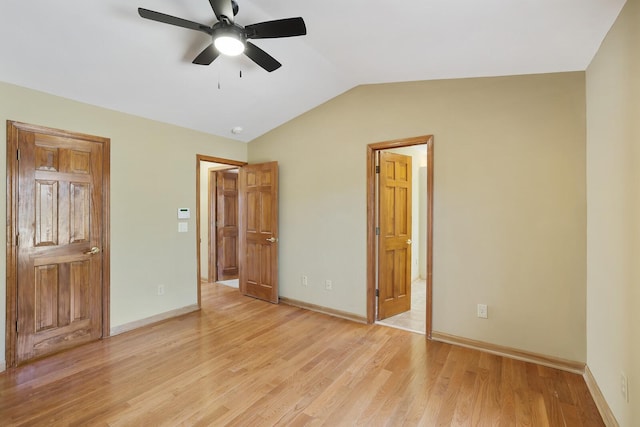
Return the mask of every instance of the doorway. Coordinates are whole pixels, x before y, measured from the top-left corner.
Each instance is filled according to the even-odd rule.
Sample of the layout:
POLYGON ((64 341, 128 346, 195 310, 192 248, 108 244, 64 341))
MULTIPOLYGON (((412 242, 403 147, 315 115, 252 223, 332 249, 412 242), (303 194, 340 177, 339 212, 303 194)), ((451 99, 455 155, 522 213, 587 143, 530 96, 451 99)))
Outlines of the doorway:
POLYGON ((367 149, 367 318, 369 324, 384 317, 407 311, 395 326, 399 326, 418 311, 412 312, 411 301, 424 305, 419 314, 424 317, 424 333, 431 339, 432 323, 432 264, 433 230, 433 135, 370 144, 367 149), (419 153, 424 153, 421 162, 419 153))
POLYGON ((200 178, 200 213, 202 236, 200 240, 201 258, 201 280, 205 282, 224 282, 237 287, 238 271, 238 167, 220 163, 201 161, 200 178))
MULTIPOLYGON (((211 241, 215 239, 215 233, 207 230, 213 230, 209 216, 211 202, 210 175, 206 167, 212 163, 218 164, 224 169, 238 169, 237 177, 227 181, 237 189, 237 204, 235 213, 237 230, 235 237, 238 250, 233 249, 233 244, 228 244, 232 254, 237 254, 235 265, 229 272, 238 274, 238 286, 241 294, 278 304, 278 291, 278 163, 274 162, 252 164, 207 156, 196 155, 196 196, 198 305, 202 305, 201 284, 211 281, 210 277, 219 282, 222 266, 215 275, 211 275, 209 267, 211 241), (207 267, 207 276, 203 275, 203 269, 207 267), (207 233, 207 239, 203 238, 203 233, 207 233)), ((230 231, 225 227, 218 227, 215 231, 223 234, 230 231)), ((219 255, 214 257, 218 266, 221 259, 219 255)), ((224 190, 221 196, 225 197, 224 190)))
POLYGON ((247 163, 233 160, 209 156, 196 155, 196 206, 197 262, 198 292, 198 305, 201 306, 201 283, 214 282, 218 279, 217 271, 218 259, 216 247, 217 245, 215 221, 211 221, 215 217, 217 205, 216 198, 211 196, 215 188, 215 183, 212 179, 218 171, 237 170, 247 163))

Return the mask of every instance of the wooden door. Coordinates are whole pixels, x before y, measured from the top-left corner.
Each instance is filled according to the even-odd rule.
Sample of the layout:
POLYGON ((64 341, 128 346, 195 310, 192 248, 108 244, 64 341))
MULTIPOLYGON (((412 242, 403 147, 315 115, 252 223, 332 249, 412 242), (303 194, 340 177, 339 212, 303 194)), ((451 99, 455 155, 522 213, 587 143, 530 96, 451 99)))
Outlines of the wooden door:
POLYGON ((17 283, 17 329, 16 362, 18 363, 98 339, 103 335, 103 223, 102 218, 104 206, 103 192, 103 160, 108 144, 74 137, 70 134, 64 136, 29 130, 17 130, 18 161, 17 166, 17 257, 16 279, 17 283))
POLYGON ((411 309, 411 283, 412 189, 412 158, 408 156, 382 151, 380 155, 379 171, 379 237, 378 288, 379 292, 378 305, 378 316, 379 320, 407 311, 411 309))
POLYGON ((239 274, 238 259, 238 170, 230 171, 218 171, 216 181, 216 234, 217 256, 217 276, 216 280, 226 280, 237 279, 239 274))
POLYGON ((277 162, 259 164, 245 166, 240 169, 239 178, 240 195, 239 199, 240 219, 240 263, 239 286, 242 294, 264 300, 278 304, 278 167, 277 162))

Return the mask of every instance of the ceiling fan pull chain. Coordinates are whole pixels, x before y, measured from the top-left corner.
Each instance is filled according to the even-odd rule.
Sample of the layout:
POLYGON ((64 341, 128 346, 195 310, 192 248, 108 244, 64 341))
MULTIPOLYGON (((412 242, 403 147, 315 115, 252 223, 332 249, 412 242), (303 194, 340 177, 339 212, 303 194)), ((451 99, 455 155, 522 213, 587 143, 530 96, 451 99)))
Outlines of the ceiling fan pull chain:
POLYGON ((240 69, 239 74, 239 78, 242 78, 242 69, 240 69))
POLYGON ((219 90, 221 89, 220 78, 220 73, 218 76, 218 83, 217 85, 219 90))

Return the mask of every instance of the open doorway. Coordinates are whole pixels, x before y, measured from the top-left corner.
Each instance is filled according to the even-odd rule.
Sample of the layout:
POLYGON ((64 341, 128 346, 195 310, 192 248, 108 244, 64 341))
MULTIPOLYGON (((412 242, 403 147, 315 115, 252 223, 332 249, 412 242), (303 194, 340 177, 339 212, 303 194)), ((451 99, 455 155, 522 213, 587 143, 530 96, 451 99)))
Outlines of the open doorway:
POLYGON ((201 258, 201 280, 208 282, 222 282, 238 288, 238 275, 239 271, 238 256, 238 168, 234 166, 211 162, 201 161, 200 216, 201 228, 203 235, 200 240, 201 258))
MULTIPOLYGON (((219 277, 224 280, 237 280, 237 278, 229 279, 234 273, 230 270, 226 271, 227 277, 222 277, 225 273, 219 274, 217 266, 221 265, 223 269, 234 262, 227 252, 225 260, 225 251, 218 251, 218 236, 216 224, 218 201, 216 195, 216 182, 217 174, 236 170, 247 163, 208 156, 198 155, 196 159, 196 188, 197 256, 198 292, 198 304, 201 305, 201 283, 216 282, 219 277), (222 262, 218 262, 220 257, 222 262)), ((221 246, 228 247, 230 252, 237 252, 237 246, 233 248, 233 242, 224 242, 221 246)), ((237 215, 237 195, 235 201, 228 199, 229 204, 236 203, 235 210, 237 215)), ((221 234, 225 234, 224 227, 220 227, 221 234)), ((221 196, 224 201, 224 191, 221 196)), ((233 215, 233 208, 229 215, 233 215)), ((233 282, 227 283, 234 286, 233 282)), ((235 262, 237 265, 237 254, 235 262)))
POLYGON ((379 150, 376 154, 376 174, 377 222, 377 279, 378 297, 376 318, 377 323, 424 334, 426 330, 426 202, 427 195, 426 186, 427 148, 425 144, 379 150))
POLYGON ((369 144, 367 154, 367 319, 369 323, 387 318, 386 324, 422 332, 431 338, 432 296, 433 187, 433 136, 424 136, 413 138, 369 144), (411 319, 422 315, 418 328, 405 326, 417 324, 411 319))
MULTIPOLYGON (((236 239, 236 248, 229 244, 230 252, 237 258, 230 274, 237 274, 239 291, 244 295, 277 304, 279 300, 278 283, 278 162, 271 162, 252 164, 207 156, 196 155, 196 175, 197 277, 198 305, 202 308, 202 283, 208 283, 212 265, 209 261, 212 257, 217 270, 215 277, 220 281, 220 274, 225 268, 218 263, 220 256, 210 256, 209 251, 215 238, 210 217, 210 177, 215 168, 222 170, 238 169, 238 175, 230 181, 238 191, 234 201, 236 236, 230 236, 236 239)), ((219 227, 220 233, 228 231, 219 227)))

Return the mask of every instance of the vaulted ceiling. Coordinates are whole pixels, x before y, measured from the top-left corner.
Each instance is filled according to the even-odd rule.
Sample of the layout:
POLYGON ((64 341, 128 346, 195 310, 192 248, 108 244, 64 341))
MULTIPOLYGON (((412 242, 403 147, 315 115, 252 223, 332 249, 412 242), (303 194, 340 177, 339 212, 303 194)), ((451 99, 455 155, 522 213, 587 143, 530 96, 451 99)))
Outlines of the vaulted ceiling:
POLYGON ((56 95, 245 142, 251 140, 357 85, 375 83, 557 72, 585 70, 622 7, 625 0, 408 0, 401 2, 376 0, 324 1, 268 0, 240 0, 236 23, 242 25, 282 18, 303 16, 308 34, 302 37, 257 40, 253 41, 284 65, 270 74, 245 57, 220 57, 209 67, 190 63, 212 40, 204 33, 142 19, 137 12, 138 6, 211 26, 216 20, 208 0, 116 0, 104 1, 72 0, 5 0, 0 3, 0 80, 56 95), (240 126, 244 132, 233 135, 231 129, 240 126))

